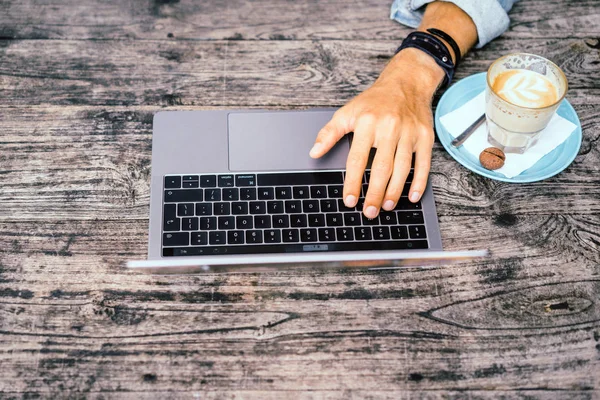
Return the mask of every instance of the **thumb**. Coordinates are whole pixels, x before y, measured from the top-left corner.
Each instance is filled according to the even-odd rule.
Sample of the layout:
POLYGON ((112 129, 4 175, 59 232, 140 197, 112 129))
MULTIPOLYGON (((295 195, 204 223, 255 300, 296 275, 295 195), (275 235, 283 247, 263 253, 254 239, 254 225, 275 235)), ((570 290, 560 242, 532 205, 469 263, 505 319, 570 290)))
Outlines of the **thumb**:
POLYGON ((348 116, 345 107, 344 107, 335 112, 332 118, 319 132, 315 141, 315 143, 310 151, 309 155, 313 158, 319 158, 325 154, 344 136, 353 130, 348 116))

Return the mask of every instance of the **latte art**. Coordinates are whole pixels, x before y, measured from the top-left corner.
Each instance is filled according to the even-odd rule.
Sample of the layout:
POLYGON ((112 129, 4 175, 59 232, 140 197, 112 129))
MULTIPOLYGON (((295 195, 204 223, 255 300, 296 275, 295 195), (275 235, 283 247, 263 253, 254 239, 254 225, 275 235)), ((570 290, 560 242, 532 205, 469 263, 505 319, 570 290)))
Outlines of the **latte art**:
POLYGON ((559 97, 557 88, 544 76, 536 72, 522 69, 512 69, 500 73, 493 82, 492 89, 498 96, 511 103, 519 106, 531 108, 541 108, 549 106, 557 102, 559 97))

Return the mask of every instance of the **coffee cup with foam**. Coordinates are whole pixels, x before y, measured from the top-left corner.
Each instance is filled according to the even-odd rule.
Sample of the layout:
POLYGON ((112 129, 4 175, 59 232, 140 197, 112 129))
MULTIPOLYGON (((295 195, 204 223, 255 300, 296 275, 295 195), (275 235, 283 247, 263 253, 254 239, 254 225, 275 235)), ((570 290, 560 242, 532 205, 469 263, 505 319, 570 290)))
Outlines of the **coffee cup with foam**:
POLYGON ((488 135, 488 142, 508 153, 523 153, 537 142, 542 131, 546 127, 565 96, 568 86, 567 80, 563 71, 551 61, 541 56, 525 53, 516 53, 501 57, 490 66, 487 73, 486 98, 486 119, 488 135))

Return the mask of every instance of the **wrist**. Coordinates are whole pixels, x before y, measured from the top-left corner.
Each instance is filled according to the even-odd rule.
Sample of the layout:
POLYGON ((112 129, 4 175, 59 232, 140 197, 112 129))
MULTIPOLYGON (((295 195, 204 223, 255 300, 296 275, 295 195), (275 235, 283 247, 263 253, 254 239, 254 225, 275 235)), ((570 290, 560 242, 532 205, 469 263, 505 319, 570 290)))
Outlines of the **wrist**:
POLYGON ((401 86, 405 89, 410 86, 415 92, 432 99, 436 91, 444 80, 445 76, 445 72, 436 62, 431 56, 418 49, 412 48, 406 48, 395 55, 390 61, 382 72, 376 83, 401 86))

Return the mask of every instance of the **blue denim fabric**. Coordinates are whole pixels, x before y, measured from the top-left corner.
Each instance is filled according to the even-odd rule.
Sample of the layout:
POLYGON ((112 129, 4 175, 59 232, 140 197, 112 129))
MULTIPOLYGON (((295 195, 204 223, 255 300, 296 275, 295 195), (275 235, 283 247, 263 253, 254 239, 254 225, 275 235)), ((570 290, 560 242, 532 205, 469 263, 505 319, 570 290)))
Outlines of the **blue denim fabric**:
MULTIPOLYGON (((453 3, 457 5, 471 17, 477 27, 478 37, 478 42, 476 47, 480 48, 504 32, 509 27, 509 21, 508 12, 517 0, 444 0, 453 3)), ((417 27, 422 19, 425 7, 423 6, 435 0, 394 0, 391 9, 391 13, 390 17, 398 22, 411 27, 417 27)))

